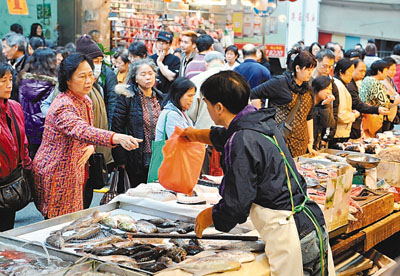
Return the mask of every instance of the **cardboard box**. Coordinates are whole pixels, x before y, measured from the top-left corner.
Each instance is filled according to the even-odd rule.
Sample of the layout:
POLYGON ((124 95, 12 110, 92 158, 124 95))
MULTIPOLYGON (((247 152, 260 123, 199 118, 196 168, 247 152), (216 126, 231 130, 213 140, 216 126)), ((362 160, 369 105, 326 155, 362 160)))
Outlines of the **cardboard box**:
POLYGON ((332 167, 337 166, 337 177, 328 178, 320 181, 320 185, 326 187, 326 197, 323 211, 325 219, 329 232, 333 231, 348 224, 349 203, 350 191, 352 186, 353 174, 354 170, 348 163, 339 163, 316 160, 309 158, 299 157, 294 160, 298 163, 320 164, 325 166, 332 167))

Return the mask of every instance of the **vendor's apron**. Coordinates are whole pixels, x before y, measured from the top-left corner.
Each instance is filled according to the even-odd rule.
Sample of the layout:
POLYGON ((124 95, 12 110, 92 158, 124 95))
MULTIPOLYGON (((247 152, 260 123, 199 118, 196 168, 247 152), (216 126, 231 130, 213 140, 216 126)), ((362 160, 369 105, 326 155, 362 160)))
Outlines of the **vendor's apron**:
POLYGON ((257 204, 253 203, 250 212, 250 217, 253 224, 260 234, 261 238, 265 243, 265 250, 266 256, 270 265, 271 276, 297 275, 302 276, 303 272, 302 256, 301 247, 296 225, 293 216, 291 216, 291 211, 279 210, 275 210, 263 207, 257 204), (290 220, 286 219, 290 216, 290 220))
MULTIPOLYGON (((291 211, 279 210, 275 210, 263 207, 257 204, 253 203, 250 212, 250 219, 257 230, 260 234, 261 238, 265 243, 265 250, 266 256, 270 265, 271 276, 294 275, 303 275, 303 268, 301 246, 296 225, 293 216, 290 216, 291 211), (286 220, 289 215, 290 219, 286 220)), ((327 258, 328 264, 328 276, 332 276, 336 275, 334 266, 332 252, 328 242, 328 254, 327 258)))

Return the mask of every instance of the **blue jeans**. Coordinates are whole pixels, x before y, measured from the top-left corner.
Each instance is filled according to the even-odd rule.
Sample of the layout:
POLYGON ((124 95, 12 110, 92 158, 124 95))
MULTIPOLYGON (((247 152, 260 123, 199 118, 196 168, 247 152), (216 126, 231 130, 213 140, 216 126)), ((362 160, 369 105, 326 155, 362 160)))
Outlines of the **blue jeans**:
MULTIPOLYGON (((321 276, 320 242, 318 238, 317 231, 315 230, 310 233, 300 240, 302 253, 303 265, 303 272, 304 276, 321 276)), ((323 247, 324 253, 324 275, 328 276, 328 260, 327 256, 328 252, 328 248, 327 243, 329 242, 329 238, 327 232, 325 228, 321 228, 322 230, 322 235, 324 242, 324 249, 323 247)))

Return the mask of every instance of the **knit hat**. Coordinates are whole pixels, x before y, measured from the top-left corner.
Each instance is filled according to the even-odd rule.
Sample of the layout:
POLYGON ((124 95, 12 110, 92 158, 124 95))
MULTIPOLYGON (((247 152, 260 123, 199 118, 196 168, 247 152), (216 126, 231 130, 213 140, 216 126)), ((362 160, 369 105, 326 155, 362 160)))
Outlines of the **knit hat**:
POLYGON ((104 56, 102 52, 96 42, 93 41, 89 35, 84 34, 76 40, 76 52, 79 52, 93 59, 93 58, 100 57, 98 56, 104 57, 104 56))

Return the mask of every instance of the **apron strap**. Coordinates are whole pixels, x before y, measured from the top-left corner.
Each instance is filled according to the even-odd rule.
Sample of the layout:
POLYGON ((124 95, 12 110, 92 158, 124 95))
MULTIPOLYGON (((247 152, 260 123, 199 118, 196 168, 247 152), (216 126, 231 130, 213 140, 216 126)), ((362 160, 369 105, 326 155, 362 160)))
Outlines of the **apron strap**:
POLYGON ((279 145, 274 135, 273 138, 262 133, 262 135, 266 138, 273 144, 277 147, 284 161, 285 165, 285 173, 286 171, 288 189, 290 194, 290 198, 292 209, 292 213, 285 219, 289 220, 291 216, 295 214, 303 211, 313 224, 317 232, 317 235, 319 239, 321 256, 321 261, 320 259, 321 267, 321 275, 324 276, 325 272, 324 267, 325 267, 324 263, 324 257, 325 253, 324 252, 325 244, 322 235, 322 229, 313 213, 306 204, 310 198, 304 192, 301 186, 297 176, 294 171, 292 167, 288 161, 283 151, 279 145), (300 205, 294 205, 291 183, 289 175, 289 170, 305 199, 300 205))

